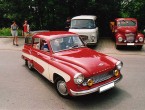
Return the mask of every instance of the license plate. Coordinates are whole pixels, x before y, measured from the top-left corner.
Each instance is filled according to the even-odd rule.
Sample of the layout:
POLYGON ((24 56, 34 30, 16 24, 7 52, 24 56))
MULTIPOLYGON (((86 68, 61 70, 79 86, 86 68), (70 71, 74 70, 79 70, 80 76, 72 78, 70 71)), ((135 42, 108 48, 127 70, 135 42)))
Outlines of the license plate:
POLYGON ((128 46, 130 46, 134 45, 134 43, 127 43, 128 46))
POLYGON ((99 91, 100 93, 112 88, 115 86, 114 82, 113 82, 111 83, 110 83, 106 85, 99 88, 99 91))

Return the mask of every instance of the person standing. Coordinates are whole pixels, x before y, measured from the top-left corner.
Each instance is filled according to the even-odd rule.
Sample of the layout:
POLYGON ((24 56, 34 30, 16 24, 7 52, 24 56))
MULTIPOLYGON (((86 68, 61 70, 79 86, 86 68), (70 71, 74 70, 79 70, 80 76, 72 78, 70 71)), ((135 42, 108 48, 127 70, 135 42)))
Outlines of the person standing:
POLYGON ((11 26, 11 33, 13 37, 13 45, 19 46, 18 45, 18 26, 14 20, 13 23, 11 26))
POLYGON ((67 19, 65 23, 65 30, 68 31, 70 27, 71 18, 69 17, 67 17, 67 19))
POLYGON ((26 38, 30 30, 29 31, 30 27, 29 29, 29 23, 28 25, 26 20, 25 19, 23 26, 23 34, 25 38, 26 38))

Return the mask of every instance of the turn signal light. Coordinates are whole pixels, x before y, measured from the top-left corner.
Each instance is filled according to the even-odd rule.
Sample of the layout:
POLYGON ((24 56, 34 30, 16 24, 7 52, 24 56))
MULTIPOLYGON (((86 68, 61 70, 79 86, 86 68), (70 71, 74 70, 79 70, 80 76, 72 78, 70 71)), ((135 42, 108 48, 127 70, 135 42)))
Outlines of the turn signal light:
POLYGON ((92 86, 94 82, 92 79, 88 79, 87 84, 88 86, 92 86))
POLYGON ((120 74, 119 70, 115 70, 114 73, 114 74, 116 77, 119 76, 119 72, 120 74))

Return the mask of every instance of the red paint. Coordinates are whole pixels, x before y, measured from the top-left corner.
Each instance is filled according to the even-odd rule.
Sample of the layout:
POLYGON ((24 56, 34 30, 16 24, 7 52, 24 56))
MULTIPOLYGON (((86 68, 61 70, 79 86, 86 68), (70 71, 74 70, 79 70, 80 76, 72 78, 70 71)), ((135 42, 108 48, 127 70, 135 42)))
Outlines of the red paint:
MULTIPOLYGON (((50 43, 51 40, 54 39, 62 37, 77 36, 78 38, 78 35, 70 32, 60 31, 52 31, 48 32, 42 32, 34 35, 32 38, 38 38, 45 39, 48 44, 48 46, 50 50, 49 52, 45 52, 41 50, 36 49, 33 47, 33 43, 32 45, 25 44, 25 45, 22 51, 23 53, 22 58, 26 60, 32 60, 34 67, 39 73, 43 73, 46 68, 45 67, 44 69, 42 64, 38 64, 37 61, 33 61, 33 57, 36 59, 34 60, 41 60, 50 65, 62 71, 70 76, 70 80, 65 84, 67 84, 67 88, 71 96, 70 90, 77 91, 87 90, 95 87, 100 86, 113 81, 116 79, 121 77, 121 72, 120 75, 117 77, 113 76, 112 78, 106 80, 93 85, 92 87, 85 86, 81 85, 78 85, 74 83, 74 75, 78 73, 82 73, 84 75, 85 79, 88 78, 98 75, 102 74, 107 73, 116 69, 116 63, 118 60, 114 58, 95 51, 89 48, 85 47, 73 48, 55 53, 52 51, 50 43), (24 54, 31 55, 32 57, 29 58, 24 54)), ((50 75, 50 79, 53 83, 53 74, 55 73, 50 73, 49 68, 48 66, 48 74, 50 75)), ((63 75, 60 77, 64 77, 63 75)), ((58 71, 54 72, 57 73, 57 72, 58 71)))
POLYGON ((127 43, 134 43, 134 46, 139 45, 141 45, 142 46, 144 42, 144 35, 138 32, 138 23, 136 19, 134 18, 118 18, 116 19, 115 20, 114 25, 112 30, 116 32, 112 33, 114 34, 113 36, 116 42, 116 45, 127 45, 127 43), (132 35, 131 34, 135 37, 131 37, 135 40, 127 40, 127 34, 130 35, 128 34, 132 35), (123 40, 120 42, 118 40, 119 37, 122 37, 123 40), (141 42, 139 41, 139 37, 142 37, 143 39, 143 41, 141 42), (133 23, 131 25, 130 25, 126 23, 131 22, 133 23), (126 24, 127 25, 121 24, 124 20, 124 24, 125 22, 126 24), (136 25, 132 25, 134 23, 136 25))

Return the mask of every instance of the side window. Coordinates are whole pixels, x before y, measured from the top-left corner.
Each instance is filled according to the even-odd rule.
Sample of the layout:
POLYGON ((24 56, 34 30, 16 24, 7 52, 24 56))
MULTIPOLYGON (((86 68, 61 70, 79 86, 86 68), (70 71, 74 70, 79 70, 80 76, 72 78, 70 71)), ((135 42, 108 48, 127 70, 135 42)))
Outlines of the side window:
POLYGON ((42 51, 49 52, 49 48, 46 40, 42 39, 40 41, 40 48, 42 51))
POLYGON ((40 49, 40 38, 34 38, 33 41, 33 48, 40 49))
POLYGON ((98 27, 98 19, 96 19, 95 22, 94 26, 95 28, 98 27))

